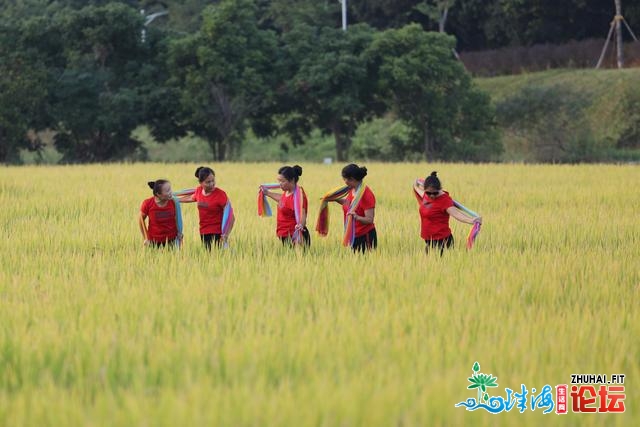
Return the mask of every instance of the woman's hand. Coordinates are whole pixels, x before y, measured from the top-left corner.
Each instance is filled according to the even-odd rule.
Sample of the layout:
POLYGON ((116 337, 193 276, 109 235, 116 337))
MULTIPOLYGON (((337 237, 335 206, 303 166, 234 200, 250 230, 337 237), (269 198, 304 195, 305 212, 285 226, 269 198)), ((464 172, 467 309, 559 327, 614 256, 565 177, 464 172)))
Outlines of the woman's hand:
POLYGON ((482 217, 475 217, 472 222, 473 224, 478 223, 478 224, 482 224, 482 217))
POLYGON ((150 240, 146 239, 145 239, 143 243, 143 247, 144 245, 145 247, 150 245, 150 240))

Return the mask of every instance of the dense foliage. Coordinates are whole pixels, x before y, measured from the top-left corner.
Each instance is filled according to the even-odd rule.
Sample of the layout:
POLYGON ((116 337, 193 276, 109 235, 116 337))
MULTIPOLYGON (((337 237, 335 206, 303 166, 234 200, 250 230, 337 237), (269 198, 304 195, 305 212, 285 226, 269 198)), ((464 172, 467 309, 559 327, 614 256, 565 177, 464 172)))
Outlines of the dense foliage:
MULTIPOLYGON (((24 0, 3 2, 0 8, 0 162, 18 162, 20 150, 40 151, 44 145, 39 132, 47 129, 63 162, 93 162, 146 158, 132 130, 145 125, 160 143, 190 134, 206 139, 215 160, 236 159, 248 129, 258 136, 286 135, 290 142, 282 147, 302 145, 314 129, 334 137, 337 159, 346 161, 358 126, 375 117, 392 114, 410 129, 404 139, 391 141, 397 159, 414 158, 481 161, 495 159, 502 149, 490 98, 476 87, 465 69, 457 59, 454 52, 601 36, 607 29, 614 6, 593 0, 574 0, 558 4, 543 0, 421 0, 387 0, 353 1, 348 3, 348 31, 342 31, 340 3, 333 1, 293 0, 120 0, 24 0)), ((624 5, 627 20, 640 19, 640 6, 624 5)))

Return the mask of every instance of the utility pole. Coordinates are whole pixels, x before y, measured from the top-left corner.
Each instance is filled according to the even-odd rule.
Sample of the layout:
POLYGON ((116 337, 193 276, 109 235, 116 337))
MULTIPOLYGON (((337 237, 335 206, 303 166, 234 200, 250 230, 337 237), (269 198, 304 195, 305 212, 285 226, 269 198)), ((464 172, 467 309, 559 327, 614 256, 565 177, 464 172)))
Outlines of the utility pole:
POLYGON ((623 68, 624 64, 622 36, 622 24, 624 23, 627 29, 635 41, 639 41, 624 18, 622 14, 621 0, 615 0, 616 13, 610 25, 609 31, 602 51, 596 66, 596 69, 600 68, 602 63, 610 41, 615 31, 616 46, 617 54, 617 65, 619 69, 623 68))
POLYGON ((343 31, 347 31, 347 0, 338 0, 341 2, 342 6, 342 29, 343 31))
POLYGON ((616 15, 614 20, 616 27, 616 33, 617 55, 617 63, 618 69, 624 68, 623 48, 622 29, 621 22, 623 18, 621 8, 621 0, 615 0, 616 10, 616 15))

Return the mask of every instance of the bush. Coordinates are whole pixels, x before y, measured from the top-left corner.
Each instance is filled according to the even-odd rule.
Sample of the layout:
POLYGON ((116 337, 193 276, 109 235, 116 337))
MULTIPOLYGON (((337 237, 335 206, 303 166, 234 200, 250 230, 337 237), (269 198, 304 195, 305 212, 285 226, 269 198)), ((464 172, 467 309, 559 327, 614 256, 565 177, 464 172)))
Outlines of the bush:
POLYGON ((533 160, 543 162, 570 162, 593 161, 598 159, 600 150, 591 134, 590 126, 584 115, 586 110, 589 106, 589 100, 581 93, 567 87, 541 86, 528 86, 497 104, 497 114, 500 125, 515 135, 526 133, 528 142, 528 150, 533 156, 533 160))

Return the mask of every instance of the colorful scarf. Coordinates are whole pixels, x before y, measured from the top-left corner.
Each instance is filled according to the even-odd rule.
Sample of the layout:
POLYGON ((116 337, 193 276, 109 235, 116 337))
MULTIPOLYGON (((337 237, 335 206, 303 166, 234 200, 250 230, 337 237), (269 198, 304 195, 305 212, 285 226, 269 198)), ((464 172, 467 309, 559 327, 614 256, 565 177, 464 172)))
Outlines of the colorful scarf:
MULTIPOLYGON (((356 228, 356 224, 353 215, 347 215, 345 219, 345 227, 343 241, 343 246, 347 246, 352 247, 355 240, 356 228)), ((362 183, 355 189, 356 191, 354 197, 348 208, 347 212, 354 212, 360 201, 367 187, 362 183)))
MULTIPOLYGON (((325 236, 328 234, 328 225, 329 221, 328 208, 328 202, 342 199, 346 197, 351 189, 347 186, 337 187, 327 193, 323 196, 318 219, 316 225, 316 229, 320 235, 325 236)), ((353 246, 355 239, 355 232, 356 224, 352 215, 347 215, 344 222, 343 246, 353 246)), ((347 212, 355 211, 367 187, 361 183, 356 189, 354 197, 349 206, 347 212)))
POLYGON ((175 243, 178 248, 180 247, 180 238, 179 236, 182 235, 183 231, 183 225, 181 208, 179 200, 177 197, 173 196, 173 200, 175 207, 175 211, 176 223, 178 232, 178 236, 176 238, 175 243))
POLYGON ((177 197, 181 197, 186 195, 190 195, 194 194, 196 190, 195 188, 190 188, 192 189, 185 189, 174 192, 173 191, 173 196, 177 197))
POLYGON ((316 230, 320 235, 325 236, 328 234, 329 226, 329 217, 328 206, 329 202, 339 200, 343 198, 348 194, 349 190, 349 186, 341 186, 335 188, 324 195, 321 199, 321 204, 319 213, 316 225, 316 230))
MULTIPOLYGON (((230 200, 227 200, 223 211, 223 215, 221 229, 223 235, 228 239, 230 231, 231 223, 231 219, 233 216, 233 209, 230 200)), ((225 240, 223 248, 228 248, 228 240, 225 240)))
MULTIPOLYGON (((293 196, 294 212, 295 216, 296 224, 297 225, 301 223, 302 211, 303 207, 302 198, 302 192, 297 185, 294 187, 293 196)), ((292 236, 292 240, 293 244, 300 244, 303 242, 302 233, 300 229, 296 229, 292 236)))
POLYGON ((231 219, 233 216, 233 209, 230 200, 227 200, 227 202, 224 207, 223 214, 221 229, 223 235, 228 236, 231 224, 231 219))
MULTIPOLYGON (((475 222, 472 227, 467 237, 466 245, 467 249, 471 249, 479 233, 481 227, 481 223, 475 222)), ((469 209, 457 201, 452 199, 455 207, 464 212, 471 217, 474 218, 480 217, 477 213, 469 209)), ((423 198, 414 187, 413 189, 414 195, 420 204, 423 202, 423 198)), ((424 187, 424 179, 416 179, 416 184, 424 187)))
POLYGON ((280 185, 276 183, 264 183, 266 184, 261 184, 259 188, 257 201, 258 207, 258 215, 262 217, 265 216, 269 217, 272 216, 272 211, 269 205, 267 197, 264 192, 264 189, 270 190, 280 188, 280 185))

